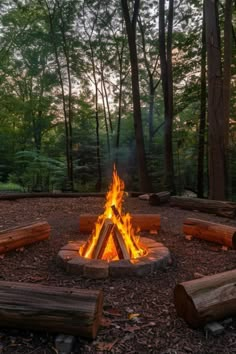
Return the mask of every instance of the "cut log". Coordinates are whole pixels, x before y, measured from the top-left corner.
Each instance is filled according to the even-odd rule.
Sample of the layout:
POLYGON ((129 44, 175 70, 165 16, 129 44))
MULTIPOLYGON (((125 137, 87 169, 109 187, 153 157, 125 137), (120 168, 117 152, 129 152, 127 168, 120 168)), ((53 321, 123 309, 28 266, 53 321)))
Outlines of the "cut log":
MULTIPOLYGON (((158 231, 160 227, 160 215, 156 214, 132 214, 131 217, 131 222, 134 228, 138 228, 142 231, 147 231, 154 230, 158 231)), ((91 233, 94 228, 95 223, 97 220, 98 216, 93 214, 82 214, 80 215, 79 224, 79 229, 81 233, 91 233)))
POLYGON ((187 218, 183 224, 183 233, 186 235, 191 235, 197 238, 203 239, 209 241, 217 243, 236 249, 236 227, 234 227, 217 223, 210 222, 198 219, 192 218, 187 218))
POLYGON ((44 240, 49 238, 50 230, 50 225, 45 221, 33 223, 26 225, 7 229, 0 232, 0 254, 31 244, 39 241, 44 240))
POLYGON ((104 198, 107 194, 103 192, 97 193, 90 193, 64 192, 66 193, 60 192, 34 192, 32 193, 0 193, 0 200, 14 200, 28 198, 71 198, 92 197, 100 197, 104 198))
POLYGON ((96 290, 84 290, 69 288, 55 287, 24 283, 8 282, 2 281, 0 284, 0 320, 1 326, 6 327, 40 330, 51 332, 56 332, 87 337, 92 339, 96 337, 100 322, 102 313, 103 301, 103 292, 96 290))
POLYGON ((127 249, 122 235, 118 229, 116 225, 113 234, 113 239, 117 252, 119 259, 130 259, 130 255, 127 249))
POLYGON ((236 270, 233 270, 225 272, 181 283, 176 286, 174 290, 174 300, 177 314, 185 320, 191 327, 196 328, 205 325, 206 323, 219 320, 236 315, 236 270))
POLYGON ((149 199, 149 204, 152 205, 160 205, 169 202, 170 198, 170 192, 166 191, 164 191, 162 192, 150 194, 149 199))
POLYGON ((110 219, 106 219, 103 225, 101 230, 96 244, 94 247, 94 249, 91 258, 94 259, 101 259, 107 244, 108 238, 109 238, 114 227, 114 225, 110 219))
POLYGON ((236 203, 224 201, 210 200, 206 199, 194 198, 189 198, 174 196, 173 195, 170 199, 170 206, 184 208, 182 209, 194 210, 198 210, 204 212, 215 214, 221 216, 230 218, 234 218, 236 215, 236 203))

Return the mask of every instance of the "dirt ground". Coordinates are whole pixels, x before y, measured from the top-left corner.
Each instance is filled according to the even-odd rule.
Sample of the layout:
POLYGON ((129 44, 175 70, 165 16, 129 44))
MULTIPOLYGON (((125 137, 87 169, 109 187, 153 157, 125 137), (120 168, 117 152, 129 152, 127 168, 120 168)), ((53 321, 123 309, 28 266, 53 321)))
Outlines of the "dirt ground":
MULTIPOLYGON (((27 222, 41 220, 47 220, 52 228, 50 239, 4 255, 0 255, 0 280, 29 282, 48 285, 72 287, 87 289, 102 289, 104 293, 104 318, 96 339, 92 341, 77 337, 74 353, 149 353, 172 354, 192 353, 201 354, 210 353, 219 354, 236 353, 236 323, 235 319, 227 326, 224 333, 218 337, 206 336, 203 329, 196 330, 190 329, 184 321, 177 317, 173 301, 173 289, 178 282, 194 279, 197 273, 208 275, 228 270, 235 268, 236 256, 236 251, 231 250, 225 251, 220 246, 196 239, 189 241, 185 239, 181 231, 183 220, 187 217, 195 217, 236 226, 236 220, 232 220, 194 211, 186 211, 166 206, 156 207, 136 198, 128 198, 124 205, 125 210, 134 213, 157 213, 161 215, 161 228, 158 235, 144 235, 163 242, 170 250, 173 262, 169 269, 157 271, 154 275, 136 278, 93 280, 67 274, 56 263, 56 256, 61 247, 71 240, 87 239, 86 235, 79 234, 78 227, 79 214, 88 212, 100 214, 103 210, 104 198, 55 199, 51 198, 21 199, 14 201, 0 201, 0 230, 27 222), (129 319, 129 313, 139 314, 133 319, 129 319)), ((55 340, 56 334, 4 328, 4 323, 0 323, 0 353, 11 353, 38 354, 57 353, 55 346, 55 340)))

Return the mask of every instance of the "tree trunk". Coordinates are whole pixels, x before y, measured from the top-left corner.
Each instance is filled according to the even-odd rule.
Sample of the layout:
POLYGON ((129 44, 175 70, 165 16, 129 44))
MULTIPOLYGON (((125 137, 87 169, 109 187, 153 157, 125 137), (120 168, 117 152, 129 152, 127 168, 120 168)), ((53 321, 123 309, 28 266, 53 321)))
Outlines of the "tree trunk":
POLYGON ((221 51, 218 18, 218 0, 205 0, 206 32, 207 61, 208 63, 208 121, 209 125, 208 132, 208 149, 209 157, 208 161, 209 167, 209 198, 212 199, 225 200, 225 172, 226 166, 225 155, 225 127, 223 103, 223 82, 221 64, 221 51))
POLYGON ((200 119, 198 135, 198 154, 197 177, 197 195, 200 199, 204 197, 204 167, 205 145, 205 134, 206 112, 206 44, 205 21, 205 12, 203 6, 203 14, 202 33, 202 37, 201 60, 201 84, 200 119))
POLYGON ((67 177, 70 183, 71 169, 71 159, 69 131, 68 115, 67 113, 66 102, 64 84, 62 74, 61 62, 60 64, 58 49, 56 39, 56 34, 54 29, 53 18, 52 14, 51 14, 49 6, 47 2, 47 0, 44 0, 47 8, 47 11, 49 20, 49 24, 51 33, 51 37, 54 50, 55 57, 57 68, 58 75, 61 89, 62 97, 62 102, 64 119, 65 131, 65 137, 66 153, 67 173, 67 177))
POLYGON ((224 70, 223 89, 224 111, 225 136, 225 159, 226 163, 225 174, 226 196, 229 197, 229 188, 230 190, 229 183, 229 128, 230 108, 231 74, 232 52, 232 0, 225 0, 225 10, 224 33, 224 70))
MULTIPOLYGON (((136 230, 137 228, 141 231, 148 231, 153 230, 158 231, 160 227, 160 215, 156 214, 132 214, 131 217, 131 221, 132 225, 136 230)), ((98 215, 90 214, 81 214, 79 220, 79 229, 80 233, 91 233, 94 228, 96 220, 97 222, 98 215)))
POLYGON ((6 327, 34 330, 71 334, 78 336, 83 336, 92 339, 96 337, 102 317, 103 297, 103 292, 96 290, 83 290, 79 289, 47 286, 43 285, 2 281, 0 284, 0 321, 6 327))
POLYGON ((191 235, 197 238, 206 240, 212 242, 218 243, 235 249, 236 245, 236 227, 210 222, 203 220, 192 218, 187 218, 183 224, 183 231, 185 235, 191 235))
POLYGON ((139 78, 138 60, 137 56, 136 39, 136 28, 137 20, 139 9, 139 0, 135 0, 133 10, 133 15, 131 20, 129 12, 128 4, 127 0, 121 0, 123 15, 125 20, 129 46, 131 69, 132 92, 133 100, 133 109, 135 137, 136 141, 136 146, 138 166, 140 185, 141 190, 146 192, 151 190, 146 161, 144 141, 141 110, 140 101, 139 78))
POLYGON ((177 285, 174 290, 174 300, 177 314, 185 320, 191 327, 196 328, 205 325, 206 323, 234 316, 236 313, 236 289, 235 285, 236 281, 236 270, 232 270, 227 272, 216 274, 211 276, 207 276, 197 279, 184 282, 177 285))
POLYGON ((154 193, 149 196, 149 204, 152 205, 160 205, 169 202, 170 198, 170 192, 166 191, 162 191, 164 192, 154 193))
POLYGON ((197 210, 205 212, 214 214, 225 217, 234 218, 236 215, 236 203, 223 201, 211 200, 196 198, 187 198, 175 196, 170 197, 170 206, 176 206, 184 209, 191 210, 197 210))
POLYGON ((39 241, 44 240, 49 238, 50 230, 50 225, 46 222, 39 222, 21 226, 7 229, 0 232, 0 254, 23 247, 27 245, 32 244, 39 241))
POLYGON ((168 23, 167 44, 165 40, 165 0, 159 0, 159 51, 160 55, 161 75, 163 92, 164 100, 165 122, 164 144, 165 148, 164 150, 165 172, 165 184, 166 188, 172 192, 176 191, 175 190, 174 181, 174 170, 173 157, 172 136, 173 112, 173 88, 172 65, 172 40, 173 18, 173 0, 169 1, 168 23))

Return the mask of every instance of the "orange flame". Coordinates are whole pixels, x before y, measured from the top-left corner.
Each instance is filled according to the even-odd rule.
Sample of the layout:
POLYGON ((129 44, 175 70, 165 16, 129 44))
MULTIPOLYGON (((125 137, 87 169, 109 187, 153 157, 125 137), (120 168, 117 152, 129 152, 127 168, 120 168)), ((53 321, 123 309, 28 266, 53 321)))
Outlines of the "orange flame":
MULTIPOLYGON (((93 258, 93 253, 96 246, 99 240, 102 228, 104 224, 107 219, 111 221, 116 227, 119 231, 119 233, 123 239, 124 243, 130 259, 134 259, 139 257, 145 254, 147 250, 144 245, 141 245, 138 236, 136 236, 131 222, 131 218, 130 213, 122 214, 122 205, 124 193, 124 189, 125 185, 123 180, 120 179, 114 166, 112 182, 107 193, 106 198, 105 209, 103 214, 99 216, 95 224, 95 227, 89 239, 85 245, 81 247, 80 252, 81 255, 87 258, 93 258)), ((115 231, 111 231, 111 233, 106 243, 105 249, 101 258, 108 261, 114 260, 118 260, 119 257, 112 234, 115 231)))

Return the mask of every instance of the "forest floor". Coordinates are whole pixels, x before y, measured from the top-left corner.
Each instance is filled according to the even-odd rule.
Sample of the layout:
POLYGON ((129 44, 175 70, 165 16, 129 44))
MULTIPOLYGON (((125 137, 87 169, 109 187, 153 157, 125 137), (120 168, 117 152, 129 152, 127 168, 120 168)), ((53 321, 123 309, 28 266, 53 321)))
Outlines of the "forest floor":
MULTIPOLYGON (((187 211, 166 206, 156 207, 149 205, 147 201, 143 201, 136 198, 127 198, 124 204, 125 211, 136 213, 157 213, 161 215, 161 228, 158 235, 150 235, 150 237, 162 242, 171 252, 173 263, 168 269, 158 271, 154 274, 140 278, 109 279, 101 280, 91 280, 65 273, 56 263, 56 256, 61 247, 71 240, 87 239, 88 235, 81 235, 78 231, 78 222, 80 213, 101 213, 103 210, 104 198, 89 198, 65 199, 44 198, 32 199, 21 199, 14 201, 0 201, 0 230, 12 226, 27 222, 42 220, 47 220, 52 228, 50 239, 4 255, 0 255, 0 280, 15 281, 88 289, 102 289, 104 293, 104 319, 96 340, 92 341, 77 337, 74 353, 149 353, 172 354, 192 353, 203 354, 210 353, 219 354, 236 353, 236 322, 235 318, 222 335, 216 337, 206 336, 203 329, 196 330, 190 329, 184 321, 177 317, 173 301, 173 289, 178 282, 194 279, 197 273, 209 275, 235 268, 236 258, 236 251, 230 250, 222 250, 221 246, 197 239, 186 240, 182 233, 182 222, 187 217, 195 217, 236 226, 236 220, 232 220, 194 211, 187 211), (128 319, 130 311, 139 315, 135 320, 128 319)), ((55 340, 56 334, 4 328, 4 323, 0 323, 0 353, 9 353, 40 354, 57 353, 55 346, 55 340)))

